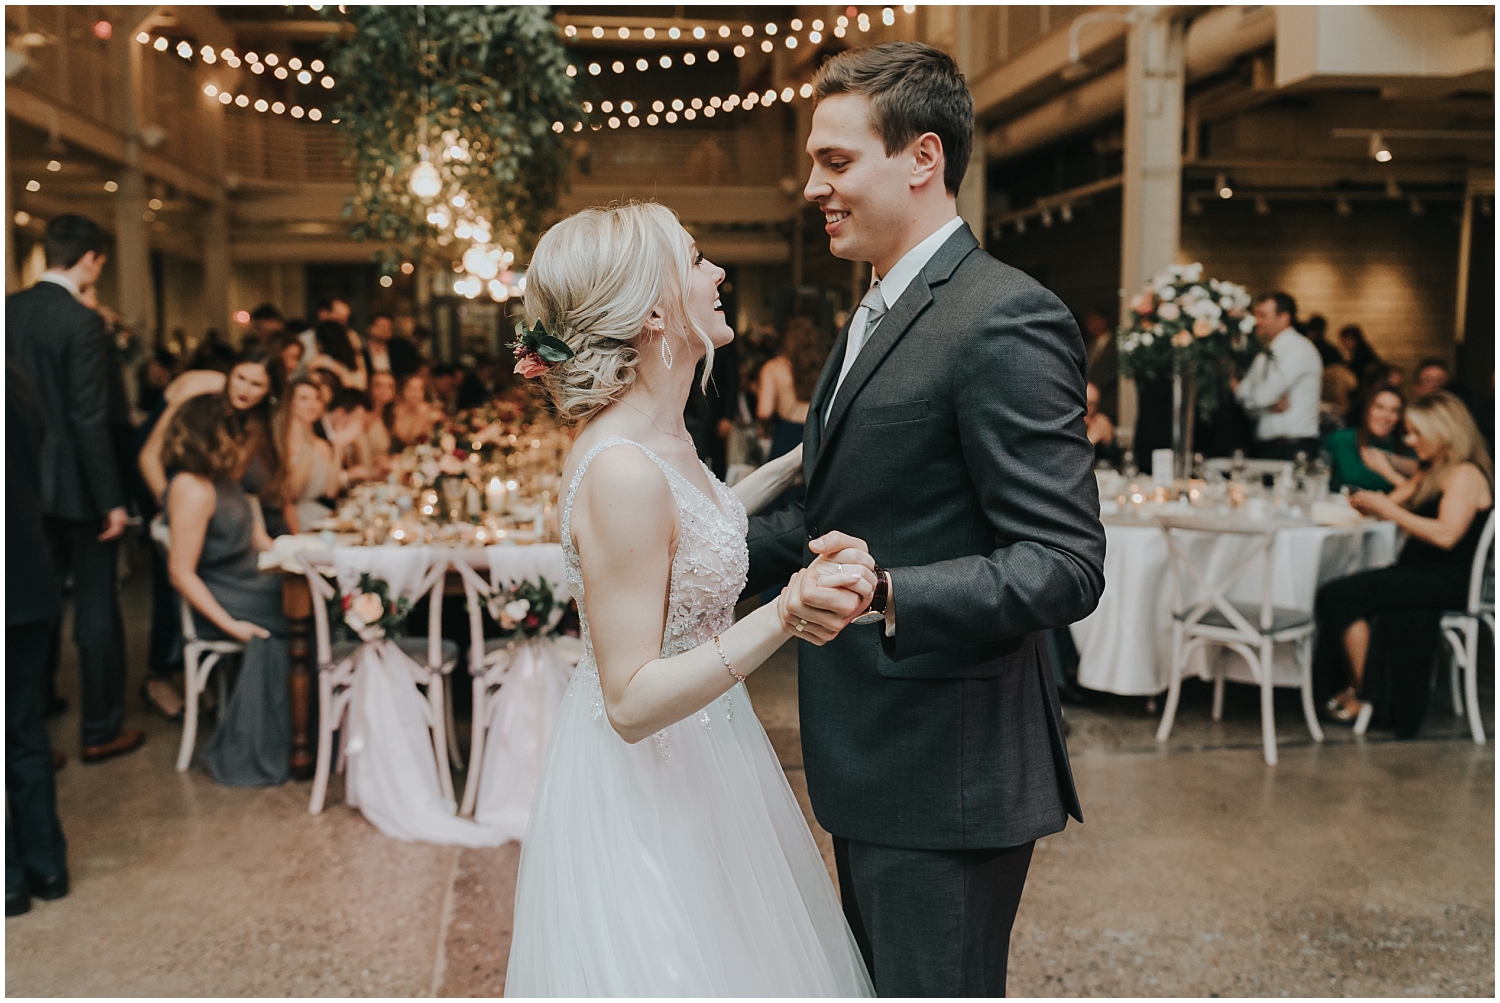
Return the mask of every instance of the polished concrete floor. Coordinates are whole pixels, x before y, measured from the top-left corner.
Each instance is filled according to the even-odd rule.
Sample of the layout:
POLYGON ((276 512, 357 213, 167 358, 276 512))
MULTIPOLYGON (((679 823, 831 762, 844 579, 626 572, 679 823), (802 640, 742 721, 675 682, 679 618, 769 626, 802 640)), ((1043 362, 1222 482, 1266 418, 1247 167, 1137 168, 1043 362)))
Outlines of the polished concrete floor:
MULTIPOLYGON (((1322 747, 1309 741, 1294 698, 1278 704, 1282 761, 1267 768, 1260 755, 1257 702, 1233 687, 1223 723, 1209 722, 1206 687, 1189 687, 1172 742, 1159 749, 1144 701, 1107 698, 1069 711, 1073 765, 1087 821, 1039 843, 1015 932, 1010 961, 1012 995, 1495 995, 1494 746, 1475 747, 1440 699, 1418 741, 1360 740, 1335 727, 1322 747)), ((308 784, 256 791, 216 787, 200 773, 172 771, 179 727, 142 712, 132 679, 130 717, 151 735, 139 753, 94 767, 78 764, 76 715, 54 721, 54 739, 71 759, 57 778, 73 878, 73 894, 6 922, 5 988, 8 995, 499 995, 503 990, 518 847, 466 850, 390 841, 344 805, 337 780, 323 815, 307 815, 308 784)), ((756 707, 805 805, 797 733, 794 656, 786 649, 750 680, 756 707)), ((145 588, 133 579, 125 591, 133 670, 139 675, 144 658, 145 588)), ((61 676, 65 696, 77 690, 70 662, 61 676)))

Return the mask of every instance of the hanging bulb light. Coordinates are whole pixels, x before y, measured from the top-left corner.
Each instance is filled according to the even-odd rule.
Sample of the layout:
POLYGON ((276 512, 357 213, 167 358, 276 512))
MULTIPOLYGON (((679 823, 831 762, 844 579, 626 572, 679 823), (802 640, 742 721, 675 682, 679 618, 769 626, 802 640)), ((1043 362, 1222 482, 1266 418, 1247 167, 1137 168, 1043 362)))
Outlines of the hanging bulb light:
POLYGON ((424 200, 429 200, 437 196, 442 189, 442 179, 436 167, 427 160, 425 154, 422 160, 413 170, 408 184, 413 194, 424 200))

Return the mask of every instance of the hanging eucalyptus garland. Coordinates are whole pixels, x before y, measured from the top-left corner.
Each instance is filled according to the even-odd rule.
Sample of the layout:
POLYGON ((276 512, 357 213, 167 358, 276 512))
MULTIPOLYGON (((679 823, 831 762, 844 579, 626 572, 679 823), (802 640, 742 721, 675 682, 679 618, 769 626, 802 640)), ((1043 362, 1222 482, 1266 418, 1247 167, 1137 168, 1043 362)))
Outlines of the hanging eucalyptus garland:
POLYGON ((339 83, 336 101, 327 111, 345 140, 348 158, 356 173, 355 191, 345 208, 353 239, 391 242, 397 247, 381 256, 388 270, 404 258, 464 260, 476 279, 490 278, 536 239, 564 186, 569 163, 564 137, 554 130, 554 122, 579 118, 566 57, 548 8, 532 6, 349 6, 346 14, 328 14, 353 25, 354 33, 333 42, 331 62, 339 83))

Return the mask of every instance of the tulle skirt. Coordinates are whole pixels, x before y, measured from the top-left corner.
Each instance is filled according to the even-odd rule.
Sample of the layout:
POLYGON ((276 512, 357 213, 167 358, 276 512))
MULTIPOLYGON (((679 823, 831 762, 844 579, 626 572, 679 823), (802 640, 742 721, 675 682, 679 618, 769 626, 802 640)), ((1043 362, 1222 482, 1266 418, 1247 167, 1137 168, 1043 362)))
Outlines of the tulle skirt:
POLYGON ((506 991, 508 996, 872 996, 871 984, 815 842, 743 687, 738 686, 700 713, 632 746, 619 737, 604 714, 597 672, 587 658, 575 673, 558 714, 522 851, 506 991))

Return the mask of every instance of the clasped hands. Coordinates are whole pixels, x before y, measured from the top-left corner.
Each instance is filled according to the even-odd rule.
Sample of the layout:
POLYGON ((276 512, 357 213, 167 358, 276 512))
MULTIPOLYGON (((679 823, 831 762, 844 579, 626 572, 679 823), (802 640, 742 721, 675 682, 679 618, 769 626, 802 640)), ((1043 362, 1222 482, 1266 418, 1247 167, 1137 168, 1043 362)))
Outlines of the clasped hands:
POLYGON ((794 636, 820 646, 834 639, 850 622, 868 609, 875 590, 875 562, 864 541, 840 532, 830 532, 808 543, 809 549, 818 555, 810 565, 793 575, 777 602, 778 613, 785 629, 794 636))

